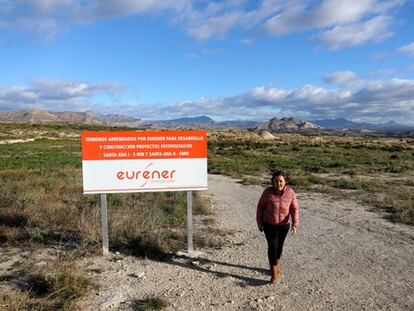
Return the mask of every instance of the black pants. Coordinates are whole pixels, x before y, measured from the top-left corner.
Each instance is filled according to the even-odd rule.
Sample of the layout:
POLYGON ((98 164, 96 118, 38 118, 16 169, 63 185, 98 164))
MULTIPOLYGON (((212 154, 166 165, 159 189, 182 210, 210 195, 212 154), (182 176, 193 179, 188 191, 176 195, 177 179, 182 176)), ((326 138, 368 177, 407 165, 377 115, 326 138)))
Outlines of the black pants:
POLYGON ((268 245, 268 256, 270 265, 276 265, 277 260, 281 257, 283 249, 283 245, 286 237, 289 231, 290 224, 282 225, 275 225, 264 223, 263 226, 265 235, 268 245))

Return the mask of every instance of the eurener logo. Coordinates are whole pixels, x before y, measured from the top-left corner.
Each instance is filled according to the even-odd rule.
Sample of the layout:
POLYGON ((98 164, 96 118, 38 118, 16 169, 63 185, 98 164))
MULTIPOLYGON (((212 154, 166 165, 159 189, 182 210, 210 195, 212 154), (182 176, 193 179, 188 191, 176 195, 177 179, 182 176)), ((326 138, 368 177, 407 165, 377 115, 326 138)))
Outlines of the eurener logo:
POLYGON ((162 171, 150 169, 150 167, 155 163, 151 162, 146 166, 144 170, 134 170, 118 171, 116 174, 116 178, 119 180, 145 180, 139 187, 144 187, 149 181, 160 180, 170 180, 174 178, 174 174, 177 170, 162 170, 162 171))

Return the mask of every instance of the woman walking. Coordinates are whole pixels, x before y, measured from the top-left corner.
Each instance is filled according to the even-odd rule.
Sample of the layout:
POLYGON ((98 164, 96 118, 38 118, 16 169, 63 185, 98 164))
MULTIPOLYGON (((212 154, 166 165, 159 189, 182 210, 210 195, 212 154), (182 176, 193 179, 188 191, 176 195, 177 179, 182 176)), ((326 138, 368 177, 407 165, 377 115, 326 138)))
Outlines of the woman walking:
POLYGON ((280 259, 282 254, 284 241, 288 233, 292 218, 292 225, 291 232, 293 236, 297 231, 299 223, 299 213, 296 195, 293 189, 286 185, 289 180, 289 176, 284 171, 277 171, 272 174, 271 181, 273 185, 264 190, 258 203, 256 217, 258 228, 260 232, 264 231, 268 246, 268 257, 271 274, 271 278, 270 282, 273 284, 280 278, 281 272, 281 266, 280 259))

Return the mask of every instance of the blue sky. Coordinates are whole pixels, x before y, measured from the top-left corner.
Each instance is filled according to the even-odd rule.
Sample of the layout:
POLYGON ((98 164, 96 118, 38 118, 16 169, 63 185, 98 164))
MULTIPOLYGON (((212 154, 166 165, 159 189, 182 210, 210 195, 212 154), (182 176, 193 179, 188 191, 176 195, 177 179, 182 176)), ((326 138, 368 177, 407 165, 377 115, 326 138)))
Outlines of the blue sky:
POLYGON ((372 123, 393 121, 414 126, 414 1, 394 0, 383 1, 379 0, 264 0, 260 1, 146 0, 0 0, 0 111, 31 109, 42 109, 52 111, 90 111, 106 114, 113 113, 124 114, 148 120, 208 115, 216 120, 246 119, 267 120, 273 117, 294 117, 305 120, 343 117, 355 121, 372 123))

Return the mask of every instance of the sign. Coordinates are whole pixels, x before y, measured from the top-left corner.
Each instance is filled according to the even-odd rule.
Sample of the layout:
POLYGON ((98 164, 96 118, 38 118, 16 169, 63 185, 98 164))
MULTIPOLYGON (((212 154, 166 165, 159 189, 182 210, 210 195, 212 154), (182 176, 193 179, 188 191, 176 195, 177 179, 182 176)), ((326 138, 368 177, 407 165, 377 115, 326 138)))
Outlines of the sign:
POLYGON ((182 191, 207 190, 207 139, 205 131, 142 131, 114 132, 86 131, 81 133, 82 148, 83 187, 86 194, 101 193, 143 192, 160 191, 182 191))

